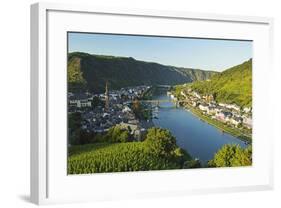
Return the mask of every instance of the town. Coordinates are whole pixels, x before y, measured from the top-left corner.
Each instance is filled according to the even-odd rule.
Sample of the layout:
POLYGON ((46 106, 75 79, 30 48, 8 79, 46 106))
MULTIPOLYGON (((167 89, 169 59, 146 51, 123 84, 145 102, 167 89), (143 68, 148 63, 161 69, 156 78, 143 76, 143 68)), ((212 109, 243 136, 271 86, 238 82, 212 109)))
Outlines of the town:
MULTIPOLYGON (((148 119, 141 119, 134 110, 134 102, 138 102, 143 100, 146 94, 150 94, 153 88, 154 87, 145 85, 141 86, 127 87, 116 90, 109 90, 108 83, 106 81, 104 93, 94 93, 88 92, 80 93, 68 92, 68 114, 81 113, 81 119, 80 128, 87 133, 96 133, 105 134, 112 126, 117 126, 130 131, 131 137, 134 140, 141 140, 146 133, 148 128, 153 126, 152 118, 157 118, 157 112, 155 117, 155 111, 152 112, 152 116, 148 119)), ((167 93, 174 102, 176 107, 182 106, 190 110, 192 109, 198 111, 203 115, 213 120, 224 124, 229 127, 242 130, 243 134, 250 136, 252 128, 252 107, 246 107, 242 108, 235 104, 218 103, 214 99, 213 95, 201 95, 185 85, 185 88, 181 90, 179 95, 175 95, 172 90, 167 92, 167 93)), ((151 109, 154 107, 152 103, 144 102, 140 104, 147 110, 151 109)))
POLYGON ((213 95, 201 95, 197 92, 193 90, 185 85, 185 89, 181 90, 180 95, 176 97, 172 92, 168 92, 172 99, 184 106, 188 108, 193 108, 200 111, 203 115, 208 116, 213 119, 221 122, 230 126, 237 128, 244 128, 250 130, 252 129, 252 107, 246 107, 242 108, 235 104, 217 103, 214 99, 213 95))
POLYGON ((140 140, 145 133, 147 129, 149 121, 141 121, 136 115, 132 108, 132 103, 136 100, 142 99, 144 95, 152 86, 138 86, 122 88, 119 90, 109 90, 108 83, 106 81, 105 89, 105 93, 96 94, 89 92, 81 93, 68 92, 68 114, 77 113, 81 113, 81 129, 89 133, 91 132, 98 133, 103 133, 107 132, 110 128, 117 125, 124 129, 129 129, 132 137, 137 140, 140 140))

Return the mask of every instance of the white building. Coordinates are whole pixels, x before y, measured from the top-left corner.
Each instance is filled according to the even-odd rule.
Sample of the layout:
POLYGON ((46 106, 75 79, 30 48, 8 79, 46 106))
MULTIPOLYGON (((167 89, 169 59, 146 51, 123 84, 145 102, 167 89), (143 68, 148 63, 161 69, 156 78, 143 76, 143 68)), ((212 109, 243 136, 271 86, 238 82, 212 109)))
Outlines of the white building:
POLYGON ((252 109, 249 107, 244 107, 243 110, 246 114, 247 113, 251 112, 252 109))
POLYGON ((248 128, 251 129, 252 127, 252 118, 250 117, 244 117, 243 120, 243 125, 248 128))
POLYGON ((232 117, 230 120, 230 121, 233 125, 237 126, 242 123, 242 120, 240 118, 236 117, 232 117))
POLYGON ((224 107, 226 107, 227 104, 223 103, 219 103, 219 106, 224 107))
POLYGON ((74 100, 69 100, 69 102, 70 106, 80 108, 87 107, 91 107, 92 105, 91 101, 90 101, 87 99, 80 99, 82 100, 78 99, 72 99, 74 100))
POLYGON ((216 113, 217 112, 216 108, 212 107, 209 107, 207 110, 207 114, 211 115, 216 113))
POLYGON ((207 105, 201 104, 198 106, 200 110, 204 111, 208 111, 209 109, 209 107, 207 105))
POLYGON ((187 95, 182 91, 181 90, 181 95, 185 97, 186 99, 187 97, 187 95))
POLYGON ((240 107, 238 105, 234 104, 227 104, 225 107, 229 109, 233 109, 237 111, 240 111, 240 107))
POLYGON ((124 108, 122 110, 123 113, 130 112, 131 112, 131 110, 128 106, 124 106, 124 108))
POLYGON ((201 97, 197 92, 193 92, 193 95, 198 98, 201 99, 201 97))

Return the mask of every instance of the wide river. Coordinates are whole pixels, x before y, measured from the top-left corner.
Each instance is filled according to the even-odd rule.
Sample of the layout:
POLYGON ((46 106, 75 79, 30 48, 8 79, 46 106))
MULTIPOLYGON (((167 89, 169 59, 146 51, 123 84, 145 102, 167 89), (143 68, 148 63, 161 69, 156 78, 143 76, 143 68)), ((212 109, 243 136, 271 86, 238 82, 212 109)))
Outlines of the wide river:
POLYGON ((181 107, 175 109, 175 105, 170 99, 167 95, 163 94, 164 95, 158 95, 153 97, 153 99, 162 100, 169 100, 171 101, 167 102, 160 103, 160 108, 158 108, 158 112, 155 112, 157 119, 153 119, 154 125, 160 127, 165 128, 170 130, 177 139, 177 143, 180 147, 184 149, 194 158, 198 158, 201 162, 205 163, 209 160, 213 158, 214 154, 219 149, 225 144, 238 144, 242 147, 247 146, 244 142, 235 137, 223 132, 209 124, 201 120, 190 112, 185 109, 181 107))

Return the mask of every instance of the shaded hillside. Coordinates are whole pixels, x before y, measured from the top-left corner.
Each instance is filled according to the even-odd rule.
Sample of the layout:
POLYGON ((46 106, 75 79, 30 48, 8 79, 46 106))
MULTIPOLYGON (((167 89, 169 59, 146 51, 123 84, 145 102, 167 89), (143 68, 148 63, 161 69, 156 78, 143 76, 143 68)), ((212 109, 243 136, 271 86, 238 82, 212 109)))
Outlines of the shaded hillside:
POLYGON ((203 73, 202 74, 202 70, 198 69, 186 68, 174 68, 177 70, 182 73, 186 76, 190 77, 192 80, 193 81, 199 81, 206 80, 210 79, 213 75, 218 74, 218 72, 212 71, 203 71, 205 73, 203 73))
POLYGON ((213 73, 206 71, 194 69, 185 69, 162 65, 157 63, 139 61, 132 58, 124 57, 107 56, 86 54, 88 53, 73 52, 68 55, 68 82, 70 90, 80 89, 83 87, 93 92, 99 93, 104 91, 106 81, 108 80, 111 89, 119 89, 123 87, 141 85, 172 85, 185 83, 194 81, 195 80, 203 80, 210 77, 213 73))
POLYGON ((199 81, 192 84, 191 87, 192 89, 197 91, 202 94, 213 94, 216 101, 220 102, 229 103, 234 103, 241 106, 252 106, 252 59, 251 59, 239 65, 233 67, 213 76, 210 81, 199 81))

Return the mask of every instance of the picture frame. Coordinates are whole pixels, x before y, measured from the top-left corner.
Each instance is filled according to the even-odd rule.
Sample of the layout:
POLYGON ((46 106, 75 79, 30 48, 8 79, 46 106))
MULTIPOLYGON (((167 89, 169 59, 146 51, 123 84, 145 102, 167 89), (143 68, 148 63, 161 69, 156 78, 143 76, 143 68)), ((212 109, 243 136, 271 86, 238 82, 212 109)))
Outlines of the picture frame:
POLYGON ((273 140, 270 131, 273 112, 272 104, 273 100, 270 96, 270 77, 267 72, 271 71, 273 36, 272 38, 273 19, 262 17, 251 17, 172 11, 163 11, 111 8, 100 8, 95 6, 45 3, 31 4, 31 157, 31 202, 38 204, 63 203, 149 197, 155 197, 222 192, 266 190, 273 188, 273 140), (93 175, 67 175, 66 170, 67 147, 66 128, 66 67, 67 31, 97 32, 123 34, 132 34, 223 39, 238 39, 253 40, 254 44, 253 51, 253 120, 254 124, 253 131, 253 165, 249 167, 209 169, 176 170, 121 173, 112 173, 93 175), (187 30, 187 26, 192 29, 187 30))

